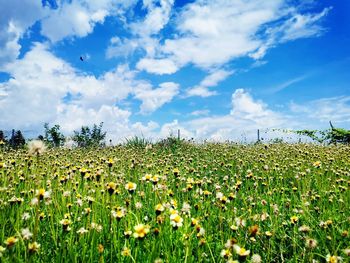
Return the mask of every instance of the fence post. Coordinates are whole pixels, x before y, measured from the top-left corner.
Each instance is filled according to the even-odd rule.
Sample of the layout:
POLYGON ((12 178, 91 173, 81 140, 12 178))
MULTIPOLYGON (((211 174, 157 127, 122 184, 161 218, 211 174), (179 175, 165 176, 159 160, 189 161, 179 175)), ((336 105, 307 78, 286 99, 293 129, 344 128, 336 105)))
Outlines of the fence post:
POLYGON ((180 129, 178 129, 178 140, 180 140, 180 129))

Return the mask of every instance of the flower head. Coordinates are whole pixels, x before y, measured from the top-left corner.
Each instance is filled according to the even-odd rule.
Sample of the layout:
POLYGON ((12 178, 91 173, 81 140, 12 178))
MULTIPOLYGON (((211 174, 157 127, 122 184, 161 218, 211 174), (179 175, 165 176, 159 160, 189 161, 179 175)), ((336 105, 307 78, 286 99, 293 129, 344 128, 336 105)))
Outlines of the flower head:
POLYGON ((40 155, 44 153, 46 149, 46 147, 43 141, 39 140, 33 140, 29 142, 28 145, 29 154, 32 155, 40 155))
POLYGON ((133 234, 134 237, 137 238, 144 238, 150 230, 150 227, 147 225, 141 224, 139 224, 134 227, 135 232, 133 234))

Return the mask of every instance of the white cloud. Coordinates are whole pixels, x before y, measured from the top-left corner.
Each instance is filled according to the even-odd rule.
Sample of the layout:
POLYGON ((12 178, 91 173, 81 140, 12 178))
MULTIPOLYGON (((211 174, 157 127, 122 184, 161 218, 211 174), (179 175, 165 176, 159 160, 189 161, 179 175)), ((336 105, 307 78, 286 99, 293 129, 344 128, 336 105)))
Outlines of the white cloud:
POLYGON ((185 97, 197 96, 205 98, 207 97, 214 96, 218 94, 216 91, 212 91, 207 88, 207 87, 200 86, 196 86, 187 90, 186 93, 185 97))
POLYGON ((158 59, 142 58, 137 64, 137 68, 140 70, 145 70, 151 73, 162 75, 163 74, 170 74, 175 73, 178 69, 177 65, 171 60, 169 59, 158 59))
POLYGON ((325 123, 331 121, 335 123, 344 124, 348 126, 350 122, 350 96, 340 96, 338 97, 324 98, 311 101, 307 103, 299 104, 292 102, 290 105, 291 112, 302 115, 304 119, 307 118, 314 121, 316 120, 325 123))
POLYGON ((224 80, 234 72, 232 71, 221 70, 223 69, 219 70, 215 70, 212 72, 201 81, 199 85, 188 89, 185 96, 186 97, 194 96, 207 97, 213 96, 219 94, 215 91, 211 91, 207 88, 216 86, 218 83, 224 80))
POLYGON ((42 27, 41 32, 44 36, 48 37, 52 42, 56 42, 68 37, 84 37, 91 33, 97 23, 104 23, 105 18, 110 15, 118 15, 125 12, 129 8, 134 5, 136 1, 108 0, 103 0, 99 1, 95 0, 92 1, 88 0, 75 0, 73 1, 62 1, 58 2, 58 8, 54 10, 51 10, 50 15, 43 19, 41 22, 42 27))
MULTIPOLYGON (((136 50, 141 48, 146 51, 147 57, 137 65, 142 69, 148 69, 152 60, 151 58, 156 55, 156 50, 159 45, 159 40, 157 37, 161 31, 168 24, 173 6, 175 0, 161 0, 159 1, 143 1, 143 7, 147 12, 144 19, 136 22, 133 22, 127 26, 128 31, 133 35, 131 38, 123 38, 121 39, 117 36, 113 38, 107 50, 106 55, 108 58, 129 55, 136 50)), ((169 74, 176 71, 175 64, 171 61, 171 65, 165 61, 161 61, 156 64, 154 69, 150 72, 158 74, 169 74), (166 67, 163 71, 161 67, 166 67)))
POLYGON ((197 117, 198 116, 205 116, 209 115, 210 111, 208 110, 198 110, 191 112, 190 115, 193 116, 197 117))
POLYGON ((146 58, 154 63, 148 63, 139 69, 152 73, 165 74, 158 70, 157 60, 172 60, 178 69, 188 64, 193 64, 198 67, 208 69, 223 65, 235 59, 246 56, 256 59, 261 59, 269 49, 280 43, 296 39, 320 35, 325 30, 319 24, 320 20, 328 13, 329 9, 325 9, 319 13, 303 14, 301 9, 282 0, 270 1, 257 0, 239 1, 213 0, 209 1, 199 0, 185 6, 179 13, 176 20, 176 32, 172 38, 165 39, 163 44, 159 43, 153 50, 153 57, 148 54, 146 58))
MULTIPOLYGON (((98 78, 94 76, 81 73, 64 61, 50 53, 46 44, 36 43, 33 47, 24 57, 8 65, 6 70, 12 75, 9 80, 0 84, 0 105, 1 111, 0 127, 7 130, 12 128, 41 130, 44 122, 59 123, 65 132, 69 132, 82 126, 103 122, 105 128, 116 136, 124 136, 137 133, 132 128, 134 124, 128 122, 132 111, 119 108, 116 103, 121 101, 134 94, 136 98, 142 101, 140 112, 152 112, 171 100, 178 92, 178 85, 171 82, 162 83, 155 90, 148 82, 137 80, 134 71, 130 71, 128 67, 124 65, 118 67, 114 70, 106 73, 98 78), (74 99, 64 101, 69 93, 74 99)), ((140 122, 137 127, 150 131, 155 128, 155 124, 143 126, 140 122)))
POLYGON ((138 86, 135 91, 135 98, 140 99, 142 102, 140 109, 141 113, 145 114, 153 112, 166 103, 170 102, 173 98, 173 97, 177 95, 179 91, 179 85, 176 83, 170 82, 160 83, 159 88, 154 89, 148 84, 138 86))
POLYGON ((4 66, 8 63, 12 62, 17 58, 20 53, 21 46, 18 42, 19 40, 32 25, 38 20, 42 18, 46 15, 48 10, 41 5, 41 1, 21 0, 12 0, 10 1, 1 1, 0 10, 1 15, 0 16, 0 71, 3 70, 4 66))

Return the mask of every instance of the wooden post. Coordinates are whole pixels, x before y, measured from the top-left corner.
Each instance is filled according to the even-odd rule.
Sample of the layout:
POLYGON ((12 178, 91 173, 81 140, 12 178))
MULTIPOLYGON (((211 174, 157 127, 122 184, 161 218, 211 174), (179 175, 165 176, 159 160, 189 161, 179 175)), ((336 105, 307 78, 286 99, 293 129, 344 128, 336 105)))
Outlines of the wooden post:
POLYGON ((178 140, 180 140, 180 129, 178 129, 178 140))
POLYGON ((260 132, 258 128, 257 133, 257 142, 260 142, 260 132))

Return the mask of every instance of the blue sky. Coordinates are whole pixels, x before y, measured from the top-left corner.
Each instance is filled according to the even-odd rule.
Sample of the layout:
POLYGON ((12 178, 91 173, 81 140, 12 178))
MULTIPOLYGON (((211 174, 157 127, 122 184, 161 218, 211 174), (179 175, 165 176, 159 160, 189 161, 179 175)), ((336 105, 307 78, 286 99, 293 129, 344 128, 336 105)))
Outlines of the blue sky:
POLYGON ((181 129, 183 135, 190 138, 220 140, 231 139, 235 140, 255 136, 256 129, 327 129, 329 119, 337 126, 350 129, 350 34, 349 1, 245 0, 230 1, 222 0, 194 0, 190 1, 158 0, 55 0, 40 1, 30 0, 0 0, 0 43, 0 130, 22 129, 29 136, 42 133, 44 123, 59 124, 67 136, 82 126, 103 122, 109 137, 117 142, 135 134, 154 139, 164 137, 181 129))

